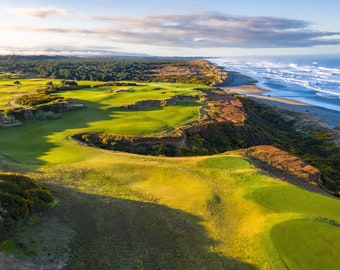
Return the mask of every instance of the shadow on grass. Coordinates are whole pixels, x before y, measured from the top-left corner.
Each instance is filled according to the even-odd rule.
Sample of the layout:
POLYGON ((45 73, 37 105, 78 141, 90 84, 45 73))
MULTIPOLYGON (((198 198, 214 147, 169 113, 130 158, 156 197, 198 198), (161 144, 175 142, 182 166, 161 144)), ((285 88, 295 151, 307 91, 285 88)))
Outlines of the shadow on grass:
MULTIPOLYGON (((208 238, 207 233, 201 225, 202 219, 182 211, 155 204, 86 194, 58 186, 51 186, 60 202, 48 215, 49 220, 59 220, 51 225, 50 231, 58 231, 59 226, 73 230, 73 237, 67 241, 70 248, 69 258, 64 269, 75 270, 85 269, 89 270, 106 269, 206 269, 256 269, 250 265, 214 252, 214 248, 219 242, 208 238)), ((49 261, 50 265, 58 262, 58 258, 66 256, 55 256, 58 250, 50 237, 53 233, 47 233, 44 242, 44 252, 50 256, 49 261), (53 247, 52 251, 48 253, 49 245, 53 247)), ((35 237, 31 233, 30 237, 35 237)))
POLYGON ((13 161, 26 164, 31 164, 39 166, 47 163, 39 158, 57 145, 50 141, 49 140, 49 136, 55 133, 64 131, 68 129, 79 129, 88 127, 91 122, 112 119, 110 111, 100 108, 103 106, 96 103, 84 101, 84 105, 88 106, 84 109, 62 113, 61 118, 53 120, 35 120, 25 123, 23 126, 0 129, 0 151, 2 155, 13 161))

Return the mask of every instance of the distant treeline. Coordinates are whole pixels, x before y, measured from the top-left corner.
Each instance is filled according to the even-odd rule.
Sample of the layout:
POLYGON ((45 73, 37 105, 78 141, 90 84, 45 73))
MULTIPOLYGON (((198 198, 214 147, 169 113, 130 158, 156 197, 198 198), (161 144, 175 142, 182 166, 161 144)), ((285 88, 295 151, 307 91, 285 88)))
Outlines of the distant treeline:
POLYGON ((0 58, 0 72, 12 73, 19 74, 26 77, 37 77, 76 80, 109 81, 158 81, 209 84, 220 83, 226 78, 226 72, 220 70, 216 67, 203 60, 156 58, 138 58, 132 59, 119 58, 115 59, 85 58, 70 59, 57 57, 37 56, 29 58, 4 56, 0 58))
POLYGON ((11 55, 0 55, 0 63, 7 62, 11 62, 30 61, 35 61, 50 60, 67 59, 71 59, 71 58, 63 56, 57 56, 39 55, 17 55, 13 54, 11 55))

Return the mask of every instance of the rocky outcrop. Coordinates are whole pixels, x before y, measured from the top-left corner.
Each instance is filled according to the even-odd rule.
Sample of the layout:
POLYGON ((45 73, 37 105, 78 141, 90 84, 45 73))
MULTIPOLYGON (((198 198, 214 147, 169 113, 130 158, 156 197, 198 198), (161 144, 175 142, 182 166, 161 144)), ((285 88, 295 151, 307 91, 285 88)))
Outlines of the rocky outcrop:
POLYGON ((19 126, 23 124, 22 122, 18 120, 13 116, 12 115, 4 116, 1 112, 0 115, 0 127, 10 127, 19 126))
POLYGON ((231 95, 219 90, 213 91, 205 91, 205 93, 208 97, 208 105, 209 109, 207 111, 207 115, 212 119, 217 122, 231 122, 234 124, 243 124, 247 118, 247 114, 244 110, 243 105, 241 101, 235 97, 231 95))
POLYGON ((288 172, 297 177, 305 180, 311 183, 315 183, 322 184, 320 179, 321 175, 320 171, 314 167, 308 164, 301 159, 275 147, 270 145, 262 145, 253 147, 244 150, 245 155, 253 159, 256 159, 263 162, 276 169, 280 170, 284 172, 288 172))

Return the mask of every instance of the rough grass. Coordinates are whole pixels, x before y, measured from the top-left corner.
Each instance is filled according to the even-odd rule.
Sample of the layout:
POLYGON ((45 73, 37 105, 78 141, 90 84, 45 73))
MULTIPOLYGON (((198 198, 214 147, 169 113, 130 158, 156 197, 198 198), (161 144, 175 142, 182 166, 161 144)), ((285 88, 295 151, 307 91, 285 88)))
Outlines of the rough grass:
POLYGON ((34 253, 34 257, 0 257, 0 268, 17 269, 24 266, 28 269, 38 269, 43 265, 56 270, 58 263, 68 269, 285 269, 313 269, 312 264, 336 269, 340 267, 338 257, 333 255, 339 244, 340 200, 305 191, 264 173, 255 167, 244 157, 229 153, 208 157, 173 158, 142 156, 116 152, 110 152, 85 146, 72 141, 69 136, 84 130, 98 131, 105 130, 127 132, 137 126, 140 133, 159 132, 165 127, 171 127, 189 120, 190 113, 198 110, 197 105, 171 108, 166 113, 161 110, 146 110, 142 112, 128 112, 117 109, 122 104, 130 104, 141 99, 154 99, 169 95, 183 93, 194 93, 192 86, 164 84, 133 87, 134 95, 130 92, 112 92, 97 88, 59 93, 65 97, 75 97, 86 100, 87 109, 66 113, 60 120, 36 121, 20 127, 0 129, 0 153, 16 161, 34 165, 28 169, 16 163, 17 169, 25 170, 30 177, 47 183, 61 202, 37 223, 24 228, 8 245, 15 250, 18 246, 34 253), (142 125, 143 117, 155 118, 153 125, 142 125), (170 94, 155 93, 166 89, 170 94), (176 119, 164 119, 168 115, 176 119), (318 253, 319 262, 314 261, 318 253), (62 241, 55 240, 62 235, 62 241), (176 117, 175 111, 182 116, 176 117), (331 238, 337 241, 326 241, 331 238))
MULTIPOLYGON (((206 242, 216 258, 208 262, 196 261, 198 264, 186 264, 176 269, 194 269, 204 264, 209 269, 226 269, 221 266, 214 268, 216 261, 222 259, 215 254, 223 254, 222 260, 227 266, 238 265, 237 269, 246 269, 250 265, 263 269, 285 269, 286 258, 295 259, 290 253, 285 257, 281 255, 283 251, 275 239, 282 236, 279 232, 274 235, 271 230, 286 221, 298 218, 329 220, 340 220, 338 211, 340 202, 335 199, 305 191, 265 175, 261 173, 240 156, 221 155, 214 157, 168 158, 138 156, 121 153, 112 153, 101 150, 97 155, 81 162, 41 167, 46 182, 53 183, 58 186, 65 186, 86 193, 96 195, 98 200, 110 203, 112 198, 123 200, 117 202, 132 204, 137 201, 147 209, 151 206, 157 209, 160 218, 169 211, 174 214, 174 218, 167 221, 180 227, 175 232, 183 230, 176 217, 186 222, 190 228, 186 233, 191 234, 193 230, 200 230, 206 238, 200 245, 206 242), (271 193, 261 196, 257 194, 271 189, 271 193), (158 209, 157 205, 166 206, 166 211, 158 209), (228 259, 238 257, 237 261, 228 259)), ((203 240, 196 235, 179 243, 186 248, 186 256, 196 256, 196 250, 188 247, 188 241, 194 242, 203 240)), ((90 206, 94 209, 89 211, 88 215, 104 215, 99 220, 108 220, 104 207, 90 206)), ((96 251, 85 251, 91 247, 84 245, 81 252, 77 253, 77 261, 86 263, 88 256, 81 256, 82 252, 92 252, 95 257, 96 251)), ((151 212, 144 212, 140 215, 135 213, 133 223, 145 224, 144 217, 151 212)), ((87 226, 79 225, 83 219, 79 217, 78 225, 84 238, 91 237, 90 232, 83 232, 87 226)), ((319 258, 337 266, 337 257, 327 256, 319 258)), ((161 240, 167 232, 162 233, 165 227, 163 225, 155 231, 161 240)), ((324 240, 323 245, 324 250, 332 249, 334 244, 324 240)), ((295 242, 285 242, 286 248, 293 251, 296 246, 295 242)), ((143 234, 148 238, 148 232, 138 232, 130 228, 130 233, 143 234)), ((105 242, 105 234, 100 226, 97 229, 105 242)), ((129 254, 124 251, 119 252, 136 259, 136 254, 129 254)), ((132 225, 127 220, 120 230, 132 225)), ((140 245, 140 239, 128 240, 137 243, 131 246, 140 245)), ((142 253, 141 259, 145 264, 149 263, 142 253)), ((303 230, 297 229, 293 232, 300 235, 303 230)), ((81 202, 91 206, 93 204, 86 200, 81 202)), ((132 205, 130 210, 125 209, 121 212, 134 211, 132 205)), ((98 251, 109 247, 105 244, 98 251)), ((312 223, 311 229, 318 223, 312 223)), ((337 226, 333 232, 339 231, 337 226)), ((312 251, 309 256, 315 256, 312 251)), ((177 245, 173 241, 170 245, 177 245)), ((179 256, 176 260, 183 260, 179 256)))

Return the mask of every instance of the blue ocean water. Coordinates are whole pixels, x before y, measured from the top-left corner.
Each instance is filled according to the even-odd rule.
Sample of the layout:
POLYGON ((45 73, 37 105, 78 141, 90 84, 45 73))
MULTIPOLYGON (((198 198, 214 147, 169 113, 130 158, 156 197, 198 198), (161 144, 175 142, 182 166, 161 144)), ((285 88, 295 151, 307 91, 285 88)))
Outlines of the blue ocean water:
POLYGON ((322 107, 333 110, 340 111, 340 56, 304 56, 260 57, 249 57, 217 58, 208 60, 222 67, 226 70, 239 72, 252 78, 258 81, 257 85, 259 88, 269 91, 264 95, 270 95, 274 97, 280 97, 294 100, 322 107))

